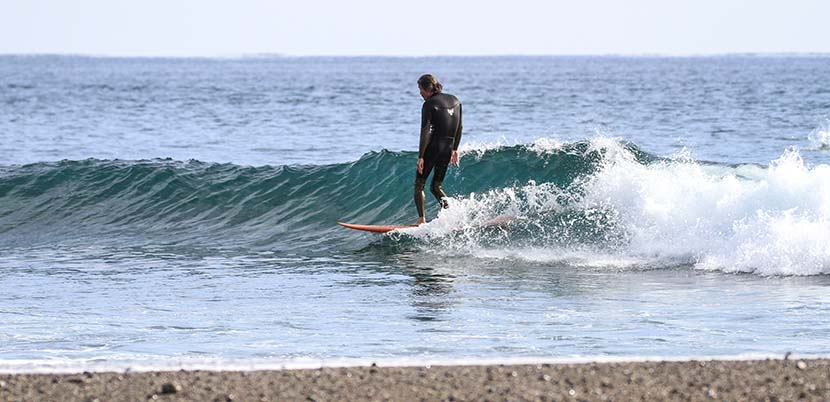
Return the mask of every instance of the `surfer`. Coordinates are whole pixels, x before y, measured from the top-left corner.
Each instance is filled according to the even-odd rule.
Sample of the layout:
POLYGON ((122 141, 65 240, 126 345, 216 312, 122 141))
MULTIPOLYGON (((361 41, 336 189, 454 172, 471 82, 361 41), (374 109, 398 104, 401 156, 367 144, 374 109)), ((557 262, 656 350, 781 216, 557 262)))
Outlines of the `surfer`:
POLYGON ((416 226, 425 223, 425 199, 424 188, 428 177, 434 168, 434 173, 430 188, 431 193, 437 198, 442 208, 449 208, 448 198, 441 187, 449 164, 458 165, 458 154, 457 150, 462 136, 462 109, 460 101, 455 96, 444 93, 442 84, 431 74, 424 74, 418 80, 420 94, 424 100, 422 108, 419 153, 414 190, 414 200, 419 216, 416 226))

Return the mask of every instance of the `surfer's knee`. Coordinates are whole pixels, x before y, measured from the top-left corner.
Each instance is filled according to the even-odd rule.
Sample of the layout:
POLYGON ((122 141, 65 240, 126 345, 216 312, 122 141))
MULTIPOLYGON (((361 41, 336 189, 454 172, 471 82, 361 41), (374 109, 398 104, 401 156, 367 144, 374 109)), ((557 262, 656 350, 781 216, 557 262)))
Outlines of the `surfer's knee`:
POLYGON ((423 191, 425 187, 426 181, 425 179, 417 178, 416 177, 415 182, 414 189, 417 194, 417 192, 421 192, 423 191))
POLYGON ((443 183, 440 181, 433 180, 431 184, 430 191, 438 198, 446 197, 445 196, 442 186, 443 183))

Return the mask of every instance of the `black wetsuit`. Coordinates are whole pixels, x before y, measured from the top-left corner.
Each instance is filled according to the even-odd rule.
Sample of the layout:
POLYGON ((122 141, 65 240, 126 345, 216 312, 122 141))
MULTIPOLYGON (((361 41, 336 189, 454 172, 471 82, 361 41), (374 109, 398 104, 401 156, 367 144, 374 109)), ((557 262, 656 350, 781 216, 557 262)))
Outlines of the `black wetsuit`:
POLYGON ((430 189, 443 208, 447 208, 446 194, 442 191, 442 183, 453 152, 458 148, 462 134, 462 109, 460 101, 454 95, 439 93, 432 96, 424 102, 422 109, 421 131, 420 136, 419 157, 424 159, 423 173, 416 175, 414 194, 415 203, 420 217, 425 217, 425 200, 424 189, 427 178, 433 169, 435 170, 430 189))

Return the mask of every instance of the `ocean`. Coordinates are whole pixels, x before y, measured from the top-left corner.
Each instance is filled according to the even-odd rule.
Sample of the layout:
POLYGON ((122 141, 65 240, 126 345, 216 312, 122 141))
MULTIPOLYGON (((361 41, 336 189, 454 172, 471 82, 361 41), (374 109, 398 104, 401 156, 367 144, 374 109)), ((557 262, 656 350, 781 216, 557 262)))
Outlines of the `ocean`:
POLYGON ((827 56, 738 55, 701 57, 455 57, 407 58, 364 57, 112 58, 73 56, 0 56, 0 372, 212 366, 315 364, 342 361, 429 361, 775 355, 827 355, 830 348, 830 60, 827 56), (444 184, 452 207, 442 211, 427 193, 429 224, 381 236, 338 227, 337 221, 370 224, 409 224, 418 218, 412 201, 421 107, 416 79, 429 71, 465 104, 460 166, 450 168, 444 184), (511 220, 499 226, 486 223, 504 215, 511 220))

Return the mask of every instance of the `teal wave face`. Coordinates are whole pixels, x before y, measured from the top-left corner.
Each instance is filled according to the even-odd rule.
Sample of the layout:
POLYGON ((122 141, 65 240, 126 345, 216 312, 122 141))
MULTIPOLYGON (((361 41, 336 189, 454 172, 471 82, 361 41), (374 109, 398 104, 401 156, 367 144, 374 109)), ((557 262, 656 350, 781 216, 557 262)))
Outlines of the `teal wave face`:
MULTIPOLYGON (((366 154, 357 161, 341 164, 246 167, 237 165, 167 160, 133 161, 101 160, 66 161, 9 167, 0 172, 0 244, 8 245, 76 241, 181 244, 205 244, 227 246, 253 246, 289 249, 304 247, 327 249, 350 241, 356 234, 333 225, 337 220, 373 224, 410 222, 416 218, 412 198, 416 153, 381 151, 366 154)), ((451 168, 445 181, 445 188, 451 196, 459 197, 536 182, 577 191, 580 178, 589 176, 602 164, 603 152, 591 149, 588 142, 579 142, 548 152, 539 152, 524 146, 503 147, 465 156, 458 167, 451 168)), ((632 145, 625 147, 644 163, 655 159, 632 145)), ((430 217, 438 211, 435 203, 430 199, 430 217)))

